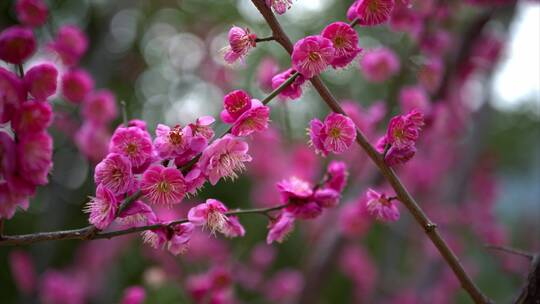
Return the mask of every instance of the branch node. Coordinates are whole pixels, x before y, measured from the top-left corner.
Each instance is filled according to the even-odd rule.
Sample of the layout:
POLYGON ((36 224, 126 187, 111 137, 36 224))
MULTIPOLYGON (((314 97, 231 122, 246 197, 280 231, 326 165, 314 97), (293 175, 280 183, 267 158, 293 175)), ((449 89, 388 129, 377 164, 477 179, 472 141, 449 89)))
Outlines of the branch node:
POLYGON ((436 230, 438 226, 434 223, 430 222, 425 225, 425 229, 426 233, 430 233, 436 230))

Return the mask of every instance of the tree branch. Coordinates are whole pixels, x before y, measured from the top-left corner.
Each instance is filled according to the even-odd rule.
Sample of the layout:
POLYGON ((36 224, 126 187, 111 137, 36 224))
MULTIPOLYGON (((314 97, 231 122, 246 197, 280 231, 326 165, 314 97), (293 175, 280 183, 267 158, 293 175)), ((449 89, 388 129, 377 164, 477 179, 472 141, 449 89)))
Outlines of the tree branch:
POLYGON ((489 249, 495 250, 507 253, 524 257, 530 260, 534 259, 534 254, 517 249, 511 248, 511 247, 486 244, 485 247, 489 249))
MULTIPOLYGON (((386 165, 383 158, 368 141, 361 130, 357 129, 357 133, 356 142, 360 145, 390 184, 396 193, 399 199, 406 207, 413 216, 417 222, 425 231, 444 259, 451 268, 460 282, 462 286, 469 294, 475 303, 492 303, 479 289, 468 275, 457 257, 439 233, 436 226, 427 216, 410 194, 392 168, 386 165)), ((288 53, 292 54, 293 45, 272 12, 262 0, 251 0, 260 12, 272 30, 277 42, 281 44, 288 53)), ((311 79, 311 82, 329 108, 334 112, 344 115, 346 114, 330 91, 322 81, 320 77, 316 76, 311 79)))
MULTIPOLYGON (((19 245, 24 245, 47 241, 58 240, 85 240, 108 239, 124 235, 163 228, 170 228, 177 225, 189 222, 188 218, 184 218, 167 223, 150 225, 149 225, 108 232, 95 232, 95 227, 91 225, 80 229, 68 230, 63 231, 45 232, 37 233, 33 234, 4 236, 0 240, 0 246, 19 245)), ((274 207, 253 209, 235 210, 224 213, 228 216, 254 214, 258 214, 267 215, 272 212, 280 210, 286 207, 288 205, 279 205, 274 207)))

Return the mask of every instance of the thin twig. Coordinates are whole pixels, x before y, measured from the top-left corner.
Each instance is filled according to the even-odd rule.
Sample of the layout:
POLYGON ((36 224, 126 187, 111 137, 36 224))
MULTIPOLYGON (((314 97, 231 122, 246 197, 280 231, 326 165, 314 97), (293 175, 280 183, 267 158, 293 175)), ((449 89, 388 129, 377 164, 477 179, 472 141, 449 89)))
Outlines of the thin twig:
POLYGON ((266 42, 275 40, 273 36, 269 36, 271 37, 257 38, 254 40, 258 43, 259 42, 266 42))
MULTIPOLYGON (((479 289, 468 275, 457 257, 437 230, 437 226, 431 221, 410 194, 392 168, 385 163, 383 158, 368 141, 361 130, 357 129, 356 143, 361 146, 393 188, 400 200, 406 207, 418 223, 425 231, 444 259, 451 268, 460 282, 462 286, 469 294, 475 303, 492 303, 479 289)), ((264 1, 260 0, 251 0, 262 15, 272 30, 277 42, 290 54, 292 54, 293 44, 282 28, 272 11, 267 7, 264 1)), ((322 81, 320 77, 316 76, 311 79, 311 82, 328 107, 334 112, 344 115, 346 114, 333 95, 322 81)))
MULTIPOLYGON (((15 245, 25 245, 39 242, 57 240, 86 240, 109 239, 120 236, 149 230, 164 229, 170 228, 177 225, 189 222, 188 218, 183 218, 172 222, 161 224, 148 225, 120 230, 107 232, 96 232, 95 227, 91 225, 80 229, 68 230, 63 231, 45 232, 32 234, 4 236, 0 241, 0 246, 15 245)), ((266 215, 271 212, 280 210, 286 207, 288 205, 279 205, 274 207, 253 209, 235 210, 224 213, 228 216, 238 215, 257 214, 266 215)))
POLYGON ((521 250, 512 248, 507 246, 503 246, 488 244, 484 245, 486 248, 495 250, 507 253, 524 257, 530 260, 534 259, 534 254, 521 250))

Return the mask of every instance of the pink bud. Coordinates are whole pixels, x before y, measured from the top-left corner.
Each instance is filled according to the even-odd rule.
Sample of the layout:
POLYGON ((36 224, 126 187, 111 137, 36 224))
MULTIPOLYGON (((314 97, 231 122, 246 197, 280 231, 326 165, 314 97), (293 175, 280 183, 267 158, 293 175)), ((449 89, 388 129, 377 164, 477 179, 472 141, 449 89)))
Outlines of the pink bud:
POLYGON ((45 100, 56 92, 57 86, 58 71, 54 65, 48 63, 44 63, 33 67, 25 73, 24 81, 28 90, 33 97, 39 100, 45 100))
POLYGON ((17 17, 22 24, 33 27, 37 27, 42 26, 46 22, 48 15, 48 11, 46 3, 42 0, 17 0, 15 8, 17 17))
POLYGON ((13 26, 3 30, 0 34, 0 59, 12 64, 21 64, 31 56, 36 51, 36 41, 31 30, 22 26, 13 26))
POLYGON ((93 88, 94 86, 94 81, 89 73, 82 69, 74 69, 69 71, 62 76, 62 93, 65 98, 69 101, 73 103, 80 103, 93 88))

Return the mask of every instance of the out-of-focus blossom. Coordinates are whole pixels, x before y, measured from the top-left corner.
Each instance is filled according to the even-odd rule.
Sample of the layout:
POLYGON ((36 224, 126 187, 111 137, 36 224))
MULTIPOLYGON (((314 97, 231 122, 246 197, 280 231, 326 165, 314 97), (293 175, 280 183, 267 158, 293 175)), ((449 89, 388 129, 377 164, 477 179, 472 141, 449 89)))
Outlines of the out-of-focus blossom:
POLYGON ((85 303, 85 294, 86 292, 84 284, 80 279, 71 274, 61 272, 53 270, 48 270, 43 276, 40 291, 40 299, 43 304, 81 304, 85 303))
POLYGON ((288 269, 284 269, 274 274, 265 285, 265 293, 267 298, 272 302, 294 302, 294 300, 300 293, 304 285, 304 280, 300 272, 296 270, 288 269))
POLYGON ((291 8, 293 0, 266 0, 266 4, 273 9, 276 13, 281 15, 285 13, 287 10, 291 8))
POLYGON ((360 62, 360 66, 364 76, 369 81, 375 83, 380 83, 385 81, 391 77, 399 72, 400 68, 400 62, 398 56, 390 49, 383 47, 366 52, 366 53, 360 62))
POLYGON ((82 69, 73 69, 66 72, 61 78, 62 94, 66 99, 68 101, 76 104, 81 102, 85 99, 86 95, 92 91, 94 87, 94 81, 92 77, 89 73, 82 69))
POLYGON ((408 86, 401 89, 399 95, 399 101, 403 112, 409 112, 415 109, 423 113, 429 113, 431 109, 430 101, 426 91, 422 87, 418 86, 408 86))
POLYGON ((52 138, 47 132, 38 132, 34 133, 25 134, 19 138, 19 142, 17 146, 18 160, 18 167, 25 180, 37 185, 45 185, 48 181, 47 176, 52 167, 52 138))
POLYGON ((18 20, 23 24, 29 26, 34 27, 38 27, 43 25, 47 21, 48 13, 48 9, 46 3, 42 0, 17 0, 15 5, 15 9, 18 20))
POLYGON ((21 292, 28 295, 32 294, 36 287, 36 283, 37 279, 35 270, 32 258, 27 252, 20 250, 16 250, 9 253, 9 262, 12 275, 17 288, 21 292))
POLYGON ((273 89, 272 87, 273 83, 272 79, 279 71, 279 66, 277 62, 271 57, 265 57, 259 64, 257 71, 257 80, 261 88, 265 91, 269 91, 273 89))
POLYGON ((12 123, 13 128, 17 134, 21 135, 29 133, 35 133, 43 131, 52 124, 52 108, 49 103, 35 100, 28 100, 22 104, 19 110, 13 118, 12 123))
POLYGON ((366 208, 364 199, 363 197, 357 201, 348 203, 346 203, 340 210, 340 214, 339 218, 340 230, 343 234, 347 236, 356 237, 364 235, 368 230, 371 224, 371 220, 366 208))
POLYGON ((439 57, 429 57, 424 63, 421 67, 418 73, 418 76, 420 83, 428 92, 433 93, 437 90, 442 80, 444 69, 443 60, 439 57))
POLYGON ((74 136, 75 136, 75 142, 80 151, 85 155, 91 160, 95 162, 99 161, 105 157, 108 151, 109 142, 111 138, 111 134, 104 125, 96 125, 90 122, 85 122, 77 131, 74 136))
POLYGON ((11 26, 0 32, 0 59, 13 64, 20 64, 27 60, 36 50, 37 44, 31 29, 21 26, 11 26))
POLYGON ((73 66, 77 64, 88 48, 88 39, 83 31, 78 27, 74 25, 65 25, 59 28, 54 41, 49 44, 49 48, 58 54, 64 64, 68 66, 73 66))
POLYGON ((295 217, 291 214, 287 212, 281 212, 277 219, 273 221, 269 224, 269 230, 266 241, 268 245, 269 244, 276 242, 280 243, 284 241, 287 236, 291 233, 294 228, 295 217))
POLYGON ((90 93, 86 96, 82 105, 82 114, 84 118, 96 124, 107 124, 116 118, 117 114, 117 108, 115 96, 108 90, 101 90, 90 93))
POLYGON ((120 303, 123 304, 140 304, 144 303, 146 297, 146 293, 145 289, 141 286, 131 286, 124 290, 122 298, 120 303))
POLYGON ((380 193, 372 189, 368 189, 366 196, 367 197, 366 206, 368 213, 377 219, 382 221, 393 222, 398 220, 400 216, 399 211, 397 207, 393 202, 394 199, 387 197, 385 193, 380 193))
POLYGON ((384 23, 388 20, 391 14, 394 7, 394 0, 358 0, 352 4, 347 14, 349 20, 357 19, 360 25, 368 26, 372 26, 384 23))
POLYGON ((48 63, 44 63, 35 66, 28 70, 24 77, 24 81, 27 88, 30 94, 36 99, 41 101, 45 101, 51 95, 55 94, 57 88, 57 84, 58 72, 56 68, 53 64, 48 63))
POLYGON ((16 75, 9 71, 1 67, 0 68, 0 123, 4 123, 10 121, 15 113, 17 112, 25 98, 26 94, 25 87, 23 83, 16 75))

